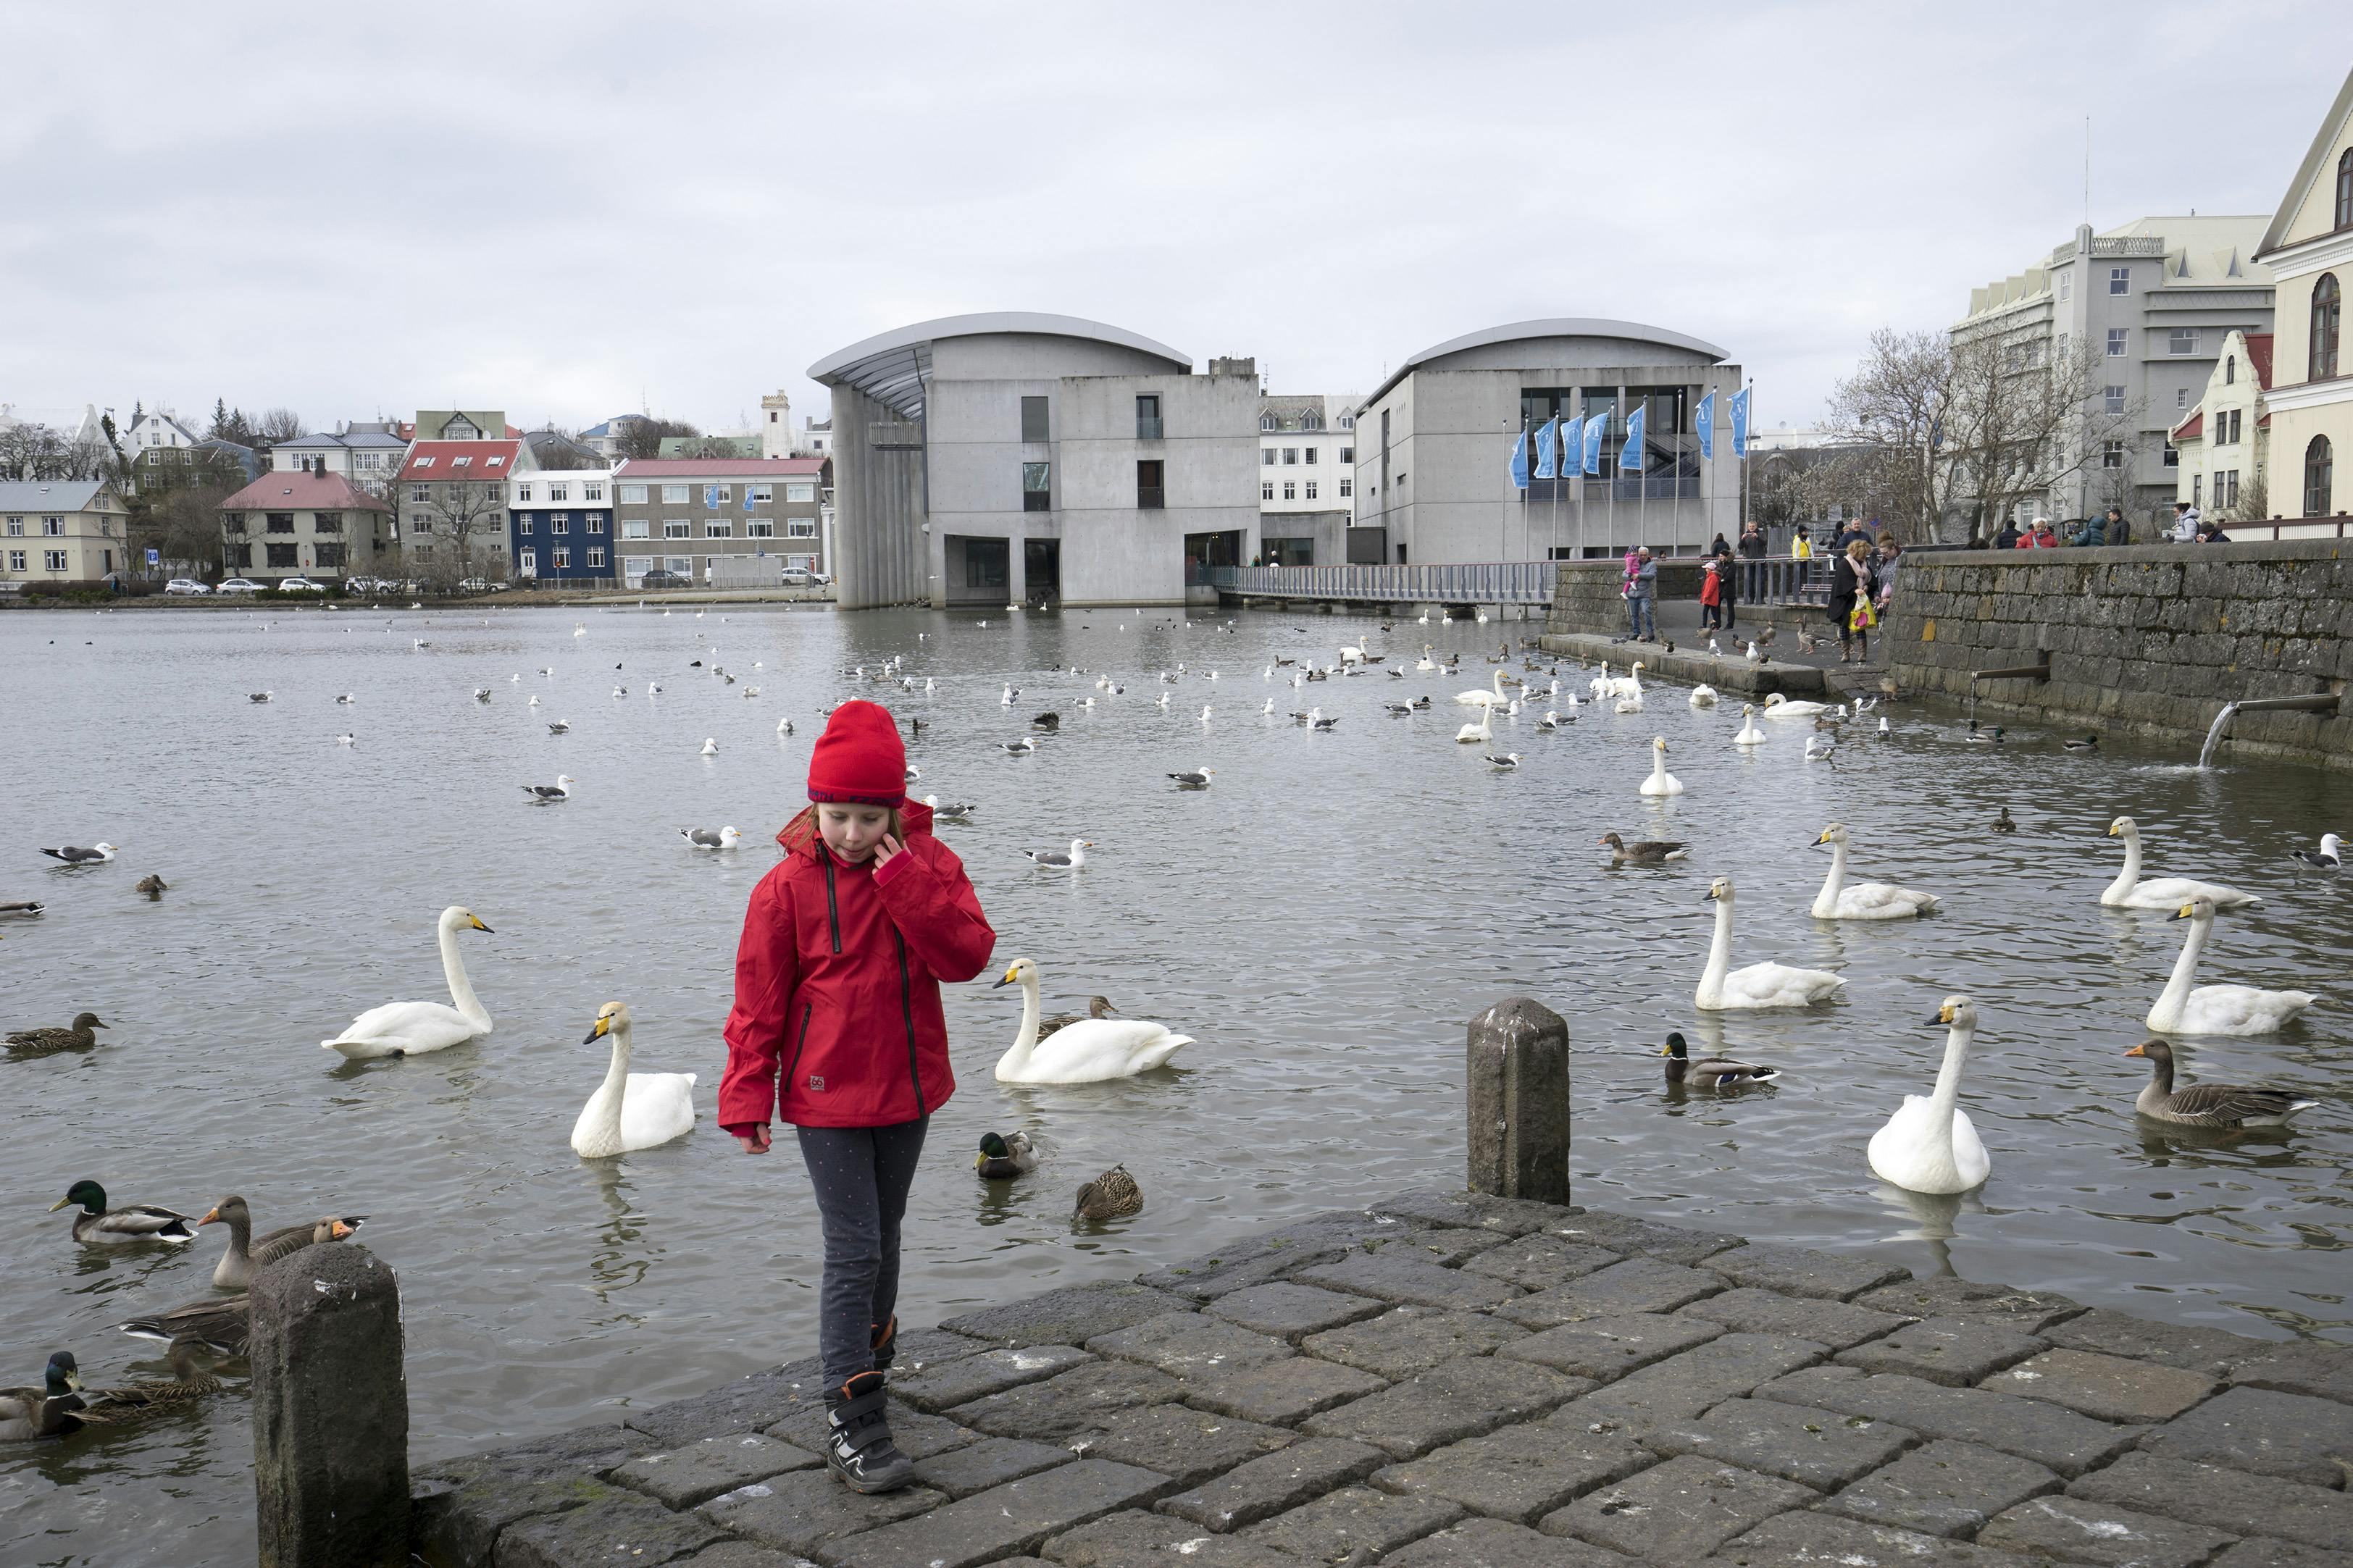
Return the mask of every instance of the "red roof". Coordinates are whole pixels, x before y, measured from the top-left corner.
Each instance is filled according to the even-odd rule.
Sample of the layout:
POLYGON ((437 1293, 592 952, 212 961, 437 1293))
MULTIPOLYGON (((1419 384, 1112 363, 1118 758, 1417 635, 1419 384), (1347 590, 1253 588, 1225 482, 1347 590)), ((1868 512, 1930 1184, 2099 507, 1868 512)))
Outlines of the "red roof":
POLYGON ((2272 388, 2272 379, 2274 334, 2265 333, 2246 334, 2250 357, 2257 375, 2259 386, 2265 391, 2272 388))
POLYGON ((2203 411, 2202 406, 2168 432, 2168 440, 2177 445, 2183 440, 2200 437, 2202 434, 2203 411))
POLYGON ((354 487, 344 475, 310 470, 299 470, 281 473, 269 473, 219 502, 221 510, 394 510, 389 504, 354 487))
POLYGON ((815 477, 822 474, 827 458, 774 458, 628 459, 617 471, 617 476, 641 479, 710 479, 781 477, 815 477))
POLYGON ((411 448, 400 479, 416 482, 459 479, 503 480, 516 471, 520 439, 502 440, 417 442, 411 448))

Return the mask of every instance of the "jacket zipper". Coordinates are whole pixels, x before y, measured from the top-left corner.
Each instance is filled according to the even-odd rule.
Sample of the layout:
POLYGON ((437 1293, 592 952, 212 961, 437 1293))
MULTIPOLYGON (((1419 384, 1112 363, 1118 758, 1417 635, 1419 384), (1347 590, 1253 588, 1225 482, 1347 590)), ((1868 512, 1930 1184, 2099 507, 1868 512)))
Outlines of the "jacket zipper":
POLYGON ((786 1089, 788 1094, 797 1077, 797 1065, 805 1050, 813 1011, 813 1004, 805 1003, 803 1022, 793 1058, 785 1074, 786 1089))
POLYGON ((841 934, 837 897, 834 868, 829 855, 821 849, 820 857, 823 861, 828 899, 831 944, 831 952, 838 955, 842 952, 841 934))
POLYGON ((905 1025, 911 1080, 913 1086, 920 1120, 928 1115, 920 1079, 915 1036, 912 1014, 911 987, 904 938, 894 927, 893 934, 896 945, 902 993, 902 1017, 905 1025))

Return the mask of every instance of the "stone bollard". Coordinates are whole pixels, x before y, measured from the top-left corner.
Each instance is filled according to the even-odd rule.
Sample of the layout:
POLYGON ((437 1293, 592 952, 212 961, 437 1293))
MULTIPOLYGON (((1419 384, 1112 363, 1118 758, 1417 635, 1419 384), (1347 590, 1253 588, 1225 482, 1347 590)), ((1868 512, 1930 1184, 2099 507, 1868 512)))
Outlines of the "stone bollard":
POLYGON ((410 1487, 407 1459, 408 1424, 398 1288, 394 1272, 364 1247, 351 1243, 313 1246, 263 1268, 252 1281, 250 1356, 259 1562, 263 1568, 403 1568, 408 1562, 410 1487))
POLYGON ((1472 1019, 1468 1027, 1467 1065, 1469 1187, 1474 1192, 1558 1205, 1570 1204, 1570 1042, 1566 1020, 1533 999, 1519 997, 1503 1001, 1472 1019))

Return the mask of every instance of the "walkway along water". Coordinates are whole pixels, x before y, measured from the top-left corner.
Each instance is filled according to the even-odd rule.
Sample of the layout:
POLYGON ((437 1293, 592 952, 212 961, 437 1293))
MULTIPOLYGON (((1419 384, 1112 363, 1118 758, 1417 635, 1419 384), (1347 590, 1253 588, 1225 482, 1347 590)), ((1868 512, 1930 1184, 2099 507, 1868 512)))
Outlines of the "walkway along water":
MULTIPOLYGON (((414 1482, 414 1548, 444 1568, 689 1563, 706 1568, 1014 1568, 1190 1563, 1240 1568, 1377 1561, 1398 1565, 1915 1563, 1991 1568, 2059 1561, 2255 1567, 2338 1563, 2353 1531, 2353 1348, 2164 1325, 2001 1285, 1919 1278, 1860 1254, 1809 1251, 1568 1204, 1567 1026, 1537 1003, 1515 998, 1472 1020, 1466 1048, 1471 1192, 1410 1191, 1141 1275, 994 1306, 902 1338, 892 1426, 918 1483, 882 1498, 849 1494, 819 1458, 824 1409, 814 1361, 789 1363, 701 1395, 506 1448, 426 1463, 414 1482)), ((395 1507, 355 1482, 346 1507, 395 1507)), ((350 1370, 328 1364, 295 1373, 330 1385, 350 1370)))

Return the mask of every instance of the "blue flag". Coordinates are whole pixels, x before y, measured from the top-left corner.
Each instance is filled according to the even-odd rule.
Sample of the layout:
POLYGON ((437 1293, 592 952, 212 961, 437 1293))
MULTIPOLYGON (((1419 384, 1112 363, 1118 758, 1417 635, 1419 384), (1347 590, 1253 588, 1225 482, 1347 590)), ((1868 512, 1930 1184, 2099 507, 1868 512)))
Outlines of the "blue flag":
POLYGON ((1637 405, 1627 419, 1627 433, 1619 458, 1619 472, 1642 473, 1644 469, 1645 428, 1647 403, 1637 405))
POLYGON ((1510 471, 1513 483, 1517 489, 1525 489, 1529 483, 1528 444, 1527 432, 1524 429, 1517 437, 1510 461, 1510 471))
POLYGON ((1734 455, 1739 458, 1747 456, 1751 388, 1745 387, 1735 393, 1730 401, 1734 455))
POLYGON ((1562 425, 1560 440, 1563 456, 1562 477, 1575 477, 1582 468, 1583 429, 1584 420, 1578 417, 1567 420, 1562 425))
POLYGON ((1534 478, 1551 480, 1556 477, 1556 436, 1559 422, 1556 416, 1547 421, 1536 433, 1537 447, 1534 478))
POLYGON ((707 510, 719 510, 722 505, 722 488, 714 483, 704 488, 704 505, 707 510))
POLYGON ((1697 408, 1695 417, 1695 428, 1704 459, 1712 459, 1714 441, 1715 393, 1711 389, 1703 398, 1697 408))
POLYGON ((1600 473, 1600 457, 1609 420, 1608 414, 1588 414, 1585 423, 1581 468, 1583 475, 1597 476, 1600 473))

